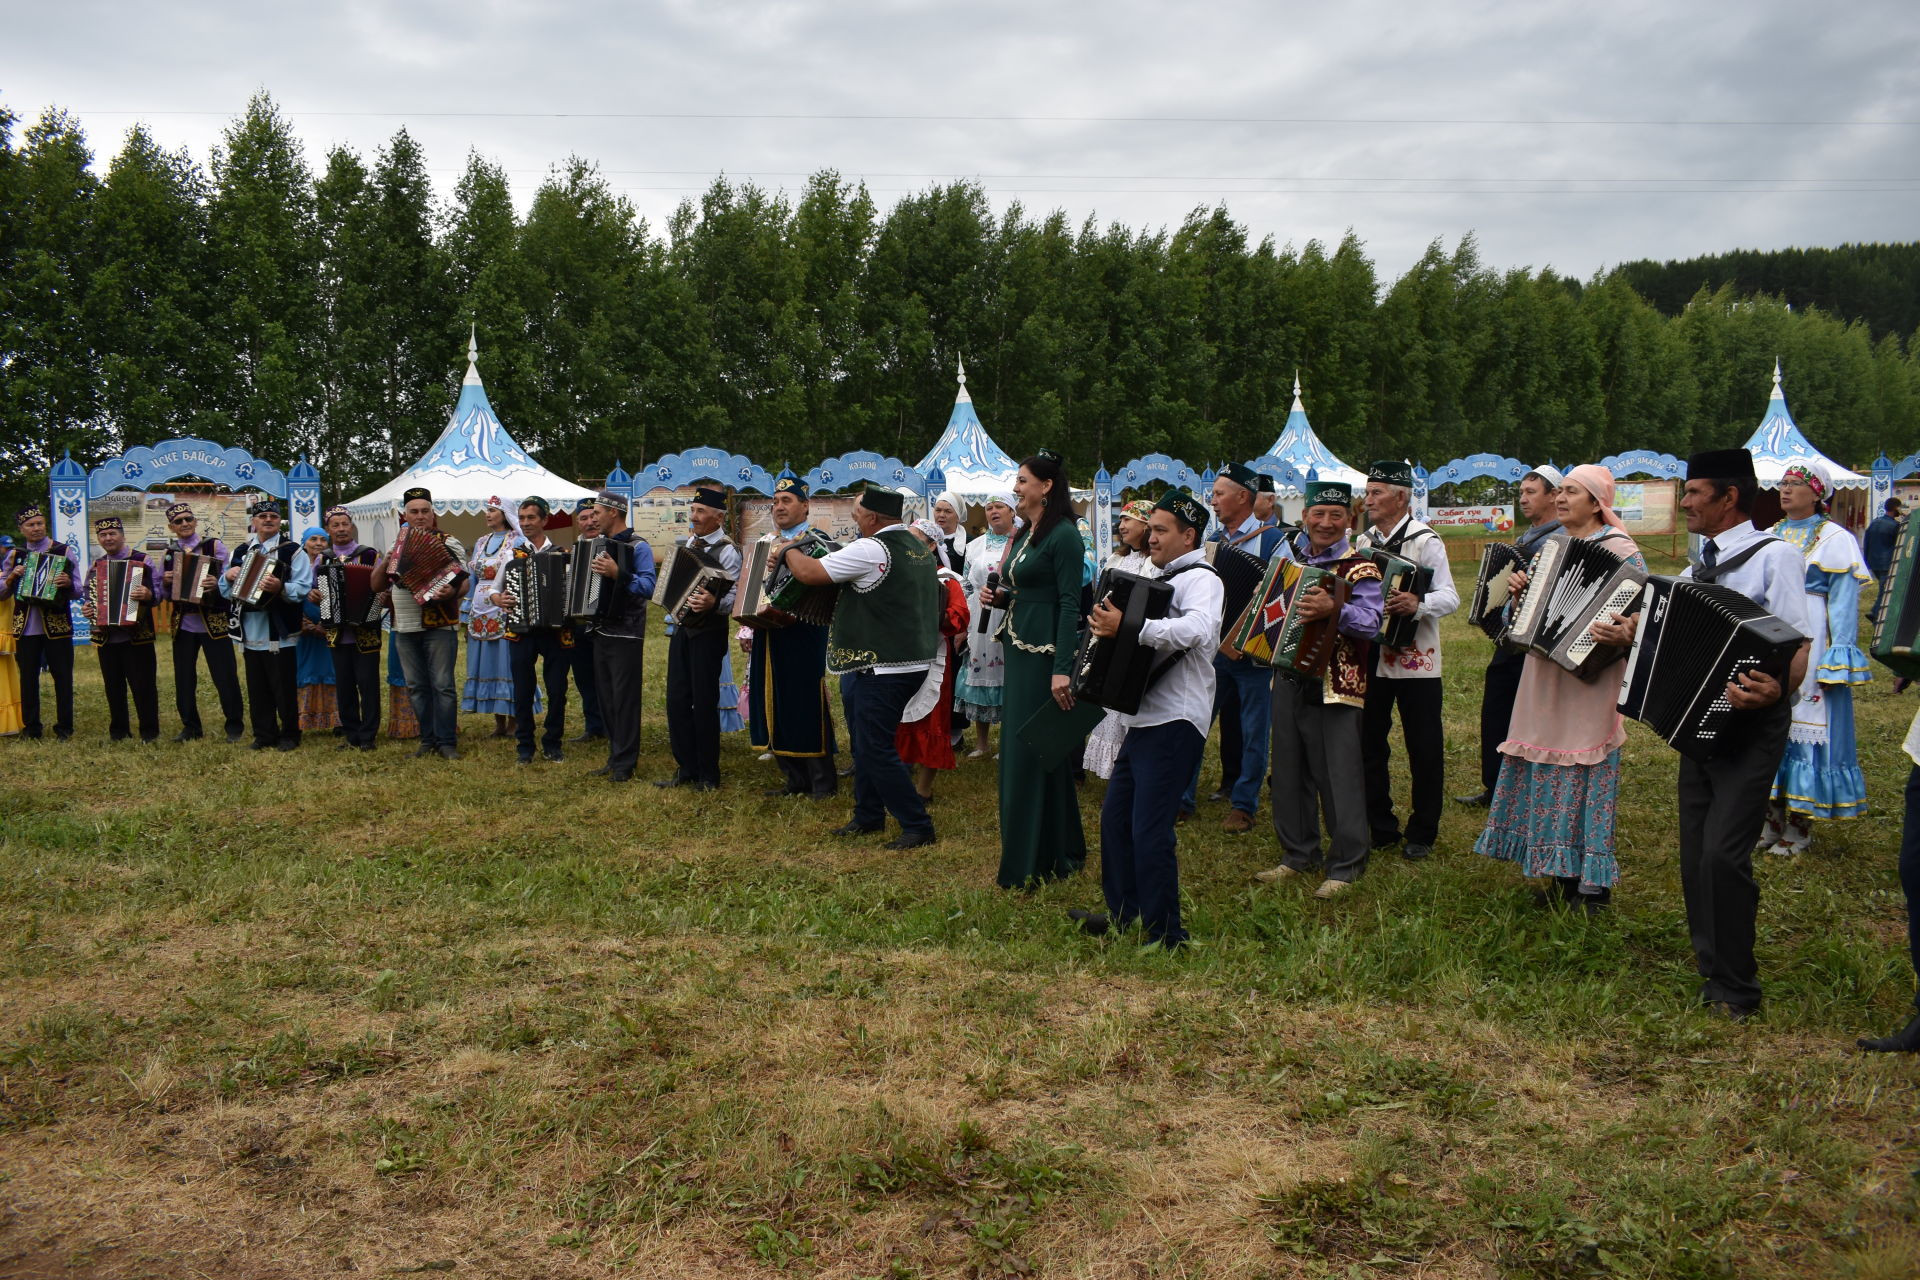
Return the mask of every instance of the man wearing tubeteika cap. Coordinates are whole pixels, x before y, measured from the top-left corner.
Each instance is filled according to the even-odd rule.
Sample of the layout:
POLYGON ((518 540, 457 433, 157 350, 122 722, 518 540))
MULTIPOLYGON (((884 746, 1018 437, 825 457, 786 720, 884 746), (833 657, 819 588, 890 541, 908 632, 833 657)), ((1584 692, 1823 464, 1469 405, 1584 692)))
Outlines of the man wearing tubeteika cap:
MULTIPOLYGON (((749 717, 751 741, 756 750, 771 752, 784 777, 784 784, 767 795, 807 795, 819 801, 836 795, 839 781, 834 764, 835 742, 825 682, 827 625, 795 621, 786 626, 754 628, 749 661, 749 717)), ((785 470, 776 480, 770 506, 775 529, 762 537, 774 559, 791 543, 810 533, 810 490, 805 481, 785 470)))
POLYGON ((159 734, 155 632, 151 608, 159 578, 144 552, 128 546, 120 517, 107 515, 94 521, 94 534, 103 554, 86 571, 87 590, 83 594, 83 610, 91 625, 91 637, 99 661, 110 717, 110 740, 123 742, 133 734, 127 701, 131 698, 142 742, 155 742, 159 734), (98 566, 107 561, 127 561, 135 578, 129 595, 136 605, 132 624, 103 616, 92 588, 98 566))
POLYGON ((160 598, 172 601, 173 632, 171 656, 177 710, 182 726, 174 741, 197 740, 205 734, 197 700, 197 663, 202 654, 222 710, 227 741, 240 742, 245 726, 243 704, 231 632, 231 612, 219 597, 218 580, 230 563, 231 554, 218 537, 200 535, 195 509, 185 501, 170 505, 165 513, 172 542, 161 581, 160 598), (179 558, 175 551, 212 557, 212 571, 207 575, 204 594, 196 599, 183 599, 175 568, 179 558))
MULTIPOLYGON (((1762 1002, 1754 949, 1759 891, 1752 869, 1752 854, 1765 817, 1767 801, 1787 745, 1792 691, 1801 684, 1808 659, 1808 645, 1800 647, 1784 683, 1753 670, 1726 686, 1726 698, 1736 709, 1751 713, 1739 734, 1729 735, 1713 758, 1704 763, 1682 754, 1678 774, 1679 848, 1683 895, 1704 1005, 1738 1022, 1753 1014, 1762 1002)), ((1812 633, 1805 597, 1806 564, 1799 549, 1754 527, 1751 516, 1758 489, 1751 453, 1741 448, 1704 451, 1690 456, 1680 503, 1689 533, 1702 536, 1700 559, 1680 576, 1730 587, 1809 637, 1812 633)), ((1632 644, 1634 624, 1617 616, 1612 624, 1595 624, 1594 635, 1608 644, 1632 644)))
POLYGON ((593 519, 595 535, 631 545, 631 558, 624 573, 617 558, 603 552, 591 561, 592 570, 607 580, 603 588, 615 594, 609 611, 603 611, 594 623, 593 660, 595 664, 594 684, 607 739, 607 763, 593 773, 620 784, 630 780, 637 763, 642 717, 642 699, 647 611, 656 586, 656 566, 651 546, 628 526, 629 506, 627 496, 609 488, 597 496, 593 519))
MULTIPOLYGON (((577 620, 573 623, 574 649, 568 667, 581 702, 583 731, 569 741, 576 743, 604 740, 606 736, 595 677, 595 631, 590 620, 577 620)), ((579 500, 574 511, 575 543, 597 535, 599 529, 597 499, 592 495, 579 500)))
POLYGON ((73 653, 71 611, 80 570, 79 557, 73 548, 50 538, 47 516, 40 506, 31 503, 16 514, 20 543, 10 557, 4 579, 0 579, 0 599, 20 594, 29 552, 51 558, 44 562, 57 569, 45 578, 53 593, 48 599, 20 598, 16 603, 13 620, 25 739, 42 739, 40 672, 43 664, 54 679, 56 710, 54 733, 58 740, 68 740, 73 734, 73 653))
POLYGON ((296 542, 284 534, 278 502, 263 496, 249 506, 253 537, 239 548, 220 582, 220 593, 230 601, 251 560, 262 556, 271 560, 262 583, 265 593, 255 602, 238 601, 249 710, 253 729, 252 749, 292 751, 301 744, 297 698, 297 650, 305 602, 313 584, 312 562, 296 542))
MULTIPOLYGON (((1488 807, 1501 765, 1500 744, 1505 741, 1525 665, 1525 653, 1495 643, 1486 671, 1480 718, 1481 747, 1480 772, 1482 787, 1478 792, 1454 797, 1461 804, 1488 807)), ((1527 472, 1519 486, 1518 506, 1529 527, 1515 539, 1515 548, 1527 564, 1544 540, 1561 529, 1554 500, 1564 477, 1555 467, 1543 464, 1527 472)))
POLYGON ((1431 570, 1432 581, 1424 597, 1407 591, 1389 591, 1385 597, 1383 622, 1410 615, 1418 619, 1412 644, 1402 649, 1377 644, 1376 670, 1368 685, 1362 722, 1362 754, 1371 842, 1376 849, 1403 843, 1402 857, 1418 861, 1432 854, 1445 795, 1441 676, 1442 660, 1438 620, 1458 609, 1459 599, 1442 540, 1431 528, 1411 517, 1413 474, 1410 462, 1389 460, 1374 462, 1368 473, 1364 503, 1372 526, 1355 540, 1360 550, 1382 550, 1431 570), (1389 775, 1390 729, 1397 708, 1411 782, 1409 813, 1404 830, 1395 814, 1389 775))
MULTIPOLYGON (((1231 807, 1221 826, 1232 834, 1250 831, 1268 770, 1271 670, 1243 657, 1222 642, 1214 658, 1217 680, 1214 713, 1221 723, 1222 790, 1231 807)), ((1234 462, 1218 474, 1212 490, 1212 506, 1222 525, 1213 539, 1266 562, 1284 542, 1284 531, 1277 524, 1263 524, 1253 510, 1260 476, 1245 465, 1234 462)), ((1183 799, 1182 812, 1192 812, 1198 789, 1198 765, 1196 761, 1193 783, 1183 799)), ((1226 618, 1222 624, 1229 627, 1238 619, 1226 618)))
POLYGON ((687 620, 675 626, 669 642, 666 696, 666 717, 676 772, 656 784, 665 787, 688 785, 704 791, 719 787, 719 685, 725 660, 730 618, 741 561, 739 550, 721 528, 726 512, 726 493, 719 488, 699 487, 689 508, 689 535, 679 543, 717 562, 731 580, 723 595, 700 591, 691 596, 687 620))
POLYGON ((829 632, 827 671, 840 677, 854 761, 854 808, 851 820, 834 833, 849 837, 882 831, 890 812, 903 830, 887 847, 900 851, 933 842, 936 836, 927 810, 898 751, 895 736, 907 704, 920 687, 940 642, 937 559, 932 548, 917 534, 902 526, 905 496, 902 492, 869 484, 852 510, 860 538, 818 560, 790 547, 782 561, 798 580, 809 585, 842 584, 829 632))

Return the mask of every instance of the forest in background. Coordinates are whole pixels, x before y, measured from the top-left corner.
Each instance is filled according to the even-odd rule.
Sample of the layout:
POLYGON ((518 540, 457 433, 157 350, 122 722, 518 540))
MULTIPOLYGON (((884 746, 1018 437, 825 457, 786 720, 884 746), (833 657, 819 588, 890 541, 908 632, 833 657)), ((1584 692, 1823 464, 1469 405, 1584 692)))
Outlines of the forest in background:
POLYGON ((722 177, 658 228, 642 221, 586 159, 557 163, 519 216, 503 169, 475 151, 447 202, 436 198, 421 149, 403 128, 371 158, 336 148, 312 165, 286 118, 264 93, 230 124, 206 166, 134 126, 102 169, 78 119, 50 109, 29 126, 0 105, 0 471, 9 498, 44 493, 43 470, 66 449, 87 464, 132 445, 192 433, 283 461, 305 452, 322 470, 328 500, 370 489, 418 456, 446 424, 474 325, 488 394, 509 430, 555 472, 584 478, 693 445, 722 445, 776 468, 863 447, 915 461, 947 422, 959 358, 986 427, 1016 457, 1046 444, 1063 452, 1077 478, 1155 450, 1201 465, 1263 453, 1283 426, 1297 369, 1316 431, 1347 460, 1401 455, 1434 465, 1479 450, 1571 461, 1639 446, 1675 452, 1742 442, 1762 414, 1777 356, 1795 416, 1819 447, 1851 466, 1920 448, 1920 337, 1913 328, 1915 246, 1863 246, 1768 255, 1628 265, 1586 280, 1483 264, 1472 235, 1433 244, 1403 276, 1383 282, 1359 238, 1297 246, 1250 238, 1225 207, 1196 208, 1178 228, 1132 228, 1010 206, 996 216, 978 185, 953 181, 878 208, 862 185, 820 171, 793 198, 722 177))

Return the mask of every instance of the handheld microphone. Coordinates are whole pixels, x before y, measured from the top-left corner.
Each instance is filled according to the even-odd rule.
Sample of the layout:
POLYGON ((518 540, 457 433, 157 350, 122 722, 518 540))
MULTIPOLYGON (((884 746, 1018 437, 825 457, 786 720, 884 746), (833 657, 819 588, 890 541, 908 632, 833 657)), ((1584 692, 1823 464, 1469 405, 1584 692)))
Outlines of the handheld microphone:
MULTIPOLYGON (((997 569, 989 570, 985 584, 985 594, 997 595, 999 587, 1000 575, 997 569)), ((983 606, 977 628, 978 634, 987 635, 989 619, 993 606, 983 606)))

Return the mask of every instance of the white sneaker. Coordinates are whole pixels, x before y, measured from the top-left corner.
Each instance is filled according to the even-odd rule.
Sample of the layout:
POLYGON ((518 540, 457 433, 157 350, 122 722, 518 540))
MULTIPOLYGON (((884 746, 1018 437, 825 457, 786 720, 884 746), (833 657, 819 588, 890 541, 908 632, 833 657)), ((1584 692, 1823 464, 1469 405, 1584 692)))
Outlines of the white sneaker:
POLYGON ((987 752, 980 749, 975 749, 967 753, 966 759, 980 759, 986 757, 987 752))
POLYGON ((1346 891, 1352 887, 1352 882, 1328 879, 1322 882, 1314 892, 1314 896, 1319 899, 1331 899, 1346 891))
POLYGON ((762 762, 772 761, 774 757, 770 751, 759 755, 758 760, 762 762))
POLYGON ((1257 881, 1264 883, 1272 883, 1301 876, 1301 872, 1285 864, 1281 864, 1268 869, 1256 872, 1253 878, 1257 881))

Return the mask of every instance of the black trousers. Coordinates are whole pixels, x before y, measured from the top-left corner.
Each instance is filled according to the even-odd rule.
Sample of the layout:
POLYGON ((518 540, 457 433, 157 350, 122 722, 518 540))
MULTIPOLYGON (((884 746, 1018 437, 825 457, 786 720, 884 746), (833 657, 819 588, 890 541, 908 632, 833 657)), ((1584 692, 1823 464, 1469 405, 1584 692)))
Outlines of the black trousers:
POLYGON ((56 705, 55 736, 61 739, 69 738, 73 731, 73 642, 71 637, 52 637, 38 635, 18 637, 16 655, 20 682, 24 737, 36 740, 44 735, 41 714, 40 673, 43 663, 53 678, 56 705))
POLYGON ((192 737, 203 737, 203 725, 198 706, 197 658, 202 652, 222 710, 225 732, 235 737, 244 730, 244 711, 234 643, 230 637, 215 638, 203 632, 183 630, 175 631, 172 641, 172 667, 177 709, 183 732, 192 737))
POLYGON ((1176 944, 1188 939, 1180 914, 1175 824, 1185 786, 1204 753, 1205 737, 1190 722, 1182 720, 1127 730, 1104 797, 1101 812, 1101 867, 1103 896, 1112 921, 1123 927, 1138 919, 1148 940, 1176 944))
POLYGON ((808 794, 817 799, 829 798, 837 793, 838 776, 833 757, 826 755, 815 757, 792 757, 776 755, 775 760, 785 778, 787 792, 794 794, 808 794))
POLYGON ((542 746, 558 749, 563 741, 570 650, 561 644, 560 631, 554 628, 538 628, 508 639, 510 666, 513 681, 517 745, 522 754, 531 754, 534 746, 534 704, 537 680, 543 673, 546 705, 542 746), (543 666, 543 672, 536 672, 536 660, 543 666))
POLYGON ((607 765, 612 774, 631 774, 637 762, 640 738, 645 640, 640 638, 621 638, 596 635, 593 644, 593 682, 597 691, 598 705, 608 747, 607 765))
POLYGON ((729 627, 718 620, 703 627, 678 626, 669 641, 666 695, 666 716, 671 750, 681 781, 719 784, 719 683, 726 653, 729 627))
POLYGON ((273 746, 284 742, 299 743, 301 739, 298 718, 297 691, 297 657, 295 647, 290 643, 276 651, 244 650, 247 693, 254 743, 259 746, 273 746))
POLYGON ((331 651, 334 670, 337 708, 345 739, 351 746, 370 746, 375 743, 381 722, 380 673, 380 651, 361 652, 355 639, 334 645, 331 651))
POLYGON ((1491 792, 1495 786, 1500 772, 1502 757, 1497 748, 1506 738, 1525 662, 1525 655, 1498 650, 1486 669, 1480 717, 1480 772, 1484 790, 1491 792))
POLYGON ((131 642, 96 646, 109 712, 109 737, 116 742, 132 736, 128 703, 130 694, 142 741, 154 741, 160 736, 157 688, 157 657, 153 643, 136 644, 131 642))
POLYGON ((1754 948, 1759 892, 1752 870, 1752 854, 1786 744, 1791 712, 1785 700, 1754 715, 1727 736, 1728 746, 1712 760, 1701 762, 1682 756, 1678 784, 1680 865, 1683 893, 1703 1002, 1725 1002, 1742 1008, 1757 1005, 1761 998, 1754 948))
POLYGON ((1442 686, 1440 678, 1385 679, 1375 674, 1370 677, 1362 721, 1362 759, 1371 843, 1377 847, 1397 841, 1432 846, 1437 836, 1444 794, 1444 730, 1442 722, 1442 686), (1395 814, 1389 776, 1390 728, 1397 707, 1411 781, 1411 805, 1404 831, 1395 814))
POLYGON ((898 754, 896 735, 904 710, 925 677, 918 671, 881 675, 865 671, 842 677, 841 688, 854 764, 854 805, 851 819, 855 825, 873 830, 882 828, 890 812, 900 824, 903 834, 932 836, 934 828, 925 803, 913 784, 910 771, 898 754))
POLYGON ((597 636, 591 629, 583 626, 575 626, 575 644, 570 663, 570 670, 582 704, 583 732, 589 735, 605 735, 606 729, 602 714, 598 685, 596 660, 597 636))
POLYGON ((1230 680, 1219 680, 1216 685, 1215 714, 1219 728, 1219 757, 1221 768, 1221 781, 1218 790, 1230 794, 1243 768, 1243 732, 1240 720, 1240 699, 1237 687, 1230 680))

